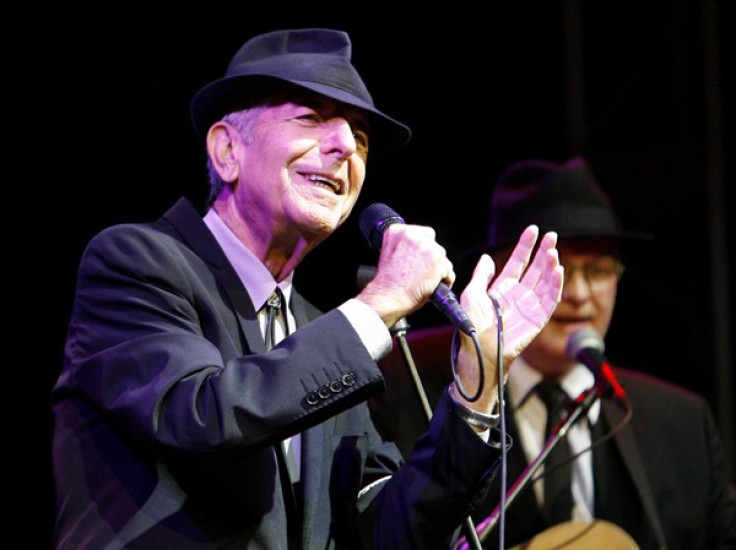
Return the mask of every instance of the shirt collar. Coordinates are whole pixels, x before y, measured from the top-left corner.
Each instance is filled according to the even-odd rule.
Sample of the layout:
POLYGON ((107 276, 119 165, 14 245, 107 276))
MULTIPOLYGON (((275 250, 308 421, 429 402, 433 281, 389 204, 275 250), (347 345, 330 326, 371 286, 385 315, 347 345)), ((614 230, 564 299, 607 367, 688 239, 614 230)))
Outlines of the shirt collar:
MULTIPOLYGON (((535 387, 542 380, 542 375, 532 367, 520 356, 514 360, 509 372, 508 381, 508 398, 515 409, 521 408, 532 393, 535 387)), ((595 378, 588 368, 579 362, 559 381, 562 388, 573 401, 581 394, 593 386, 595 382, 595 378)), ((596 422, 600 411, 600 400, 596 400, 587 415, 592 423, 596 422)))
POLYGON ((250 296, 254 306, 257 311, 263 307, 276 286, 280 287, 287 305, 290 301, 292 288, 293 272, 277 285, 272 275, 265 266, 236 236, 215 211, 212 207, 206 214, 203 219, 224 252, 250 296))

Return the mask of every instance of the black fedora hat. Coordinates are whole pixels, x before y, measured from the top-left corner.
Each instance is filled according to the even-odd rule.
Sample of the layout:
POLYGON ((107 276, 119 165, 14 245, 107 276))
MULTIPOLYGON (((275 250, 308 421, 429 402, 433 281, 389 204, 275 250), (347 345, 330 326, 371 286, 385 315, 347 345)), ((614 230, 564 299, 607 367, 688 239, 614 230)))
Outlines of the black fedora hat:
POLYGON ((560 240, 574 239, 609 238, 618 243, 620 249, 626 248, 630 250, 652 240, 652 234, 624 230, 608 196, 604 192, 596 180, 588 164, 583 158, 574 157, 561 164, 538 159, 524 160, 509 167, 499 178, 494 187, 491 199, 490 218, 485 249, 491 252, 515 244, 524 228, 531 224, 538 225, 541 232, 556 231, 560 240))
POLYGON ((212 124, 228 113, 247 105, 247 101, 270 84, 285 82, 310 90, 339 101, 362 109, 369 113, 371 120, 371 149, 384 151, 398 148, 409 140, 411 132, 407 126, 383 113, 375 107, 372 97, 356 69, 351 62, 352 45, 348 34, 342 31, 322 28, 306 28, 302 29, 279 30, 255 36, 249 40, 236 52, 227 69, 225 76, 206 85, 195 94, 190 105, 190 111, 195 130, 200 137, 204 137, 212 124))

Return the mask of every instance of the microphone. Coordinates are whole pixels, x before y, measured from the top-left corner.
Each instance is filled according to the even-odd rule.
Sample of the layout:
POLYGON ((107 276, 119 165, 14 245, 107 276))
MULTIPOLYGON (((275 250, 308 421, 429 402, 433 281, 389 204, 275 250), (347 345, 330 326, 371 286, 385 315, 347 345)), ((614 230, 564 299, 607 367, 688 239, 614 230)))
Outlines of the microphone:
MULTIPOLYGON (((382 203, 374 203, 365 208, 361 214, 359 220, 360 229, 369 243, 375 250, 380 251, 382 246, 383 235, 387 227, 395 223, 404 224, 404 219, 388 206, 382 203)), ((440 282, 431 297, 431 301, 442 313, 446 315, 455 327, 469 335, 475 331, 475 327, 455 295, 445 283, 440 282)))
POLYGON ((569 337, 566 349, 568 357, 580 361, 593 373, 598 383, 602 383, 612 397, 620 403, 624 405, 628 403, 628 397, 625 391, 620 385, 603 353, 605 347, 602 337, 592 329, 582 329, 575 332, 569 337))

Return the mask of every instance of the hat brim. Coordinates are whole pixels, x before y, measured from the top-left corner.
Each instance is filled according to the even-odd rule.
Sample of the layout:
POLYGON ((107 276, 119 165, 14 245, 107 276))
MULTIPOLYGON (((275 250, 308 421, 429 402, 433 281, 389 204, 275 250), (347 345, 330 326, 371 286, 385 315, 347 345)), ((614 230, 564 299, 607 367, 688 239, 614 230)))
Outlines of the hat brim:
POLYGON ((317 93, 363 110, 369 114, 371 125, 370 152, 387 152, 400 148, 408 142, 411 136, 409 127, 387 115, 349 92, 336 87, 321 83, 288 79, 266 74, 249 74, 225 77, 212 82, 200 90, 193 98, 190 105, 190 112, 195 131, 200 138, 204 139, 211 125, 228 113, 252 105, 253 98, 276 83, 288 83, 317 93))

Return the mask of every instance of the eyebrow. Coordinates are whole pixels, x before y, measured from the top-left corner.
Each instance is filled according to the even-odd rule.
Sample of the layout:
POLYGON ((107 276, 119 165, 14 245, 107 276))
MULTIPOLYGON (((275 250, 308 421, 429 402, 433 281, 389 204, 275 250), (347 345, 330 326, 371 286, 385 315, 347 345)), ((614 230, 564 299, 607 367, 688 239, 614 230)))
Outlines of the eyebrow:
POLYGON ((370 120, 369 115, 359 108, 336 100, 324 97, 315 92, 305 92, 293 95, 290 100, 295 103, 324 113, 329 112, 330 116, 337 116, 345 118, 349 123, 353 127, 363 131, 369 132, 370 128, 370 120))

